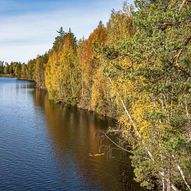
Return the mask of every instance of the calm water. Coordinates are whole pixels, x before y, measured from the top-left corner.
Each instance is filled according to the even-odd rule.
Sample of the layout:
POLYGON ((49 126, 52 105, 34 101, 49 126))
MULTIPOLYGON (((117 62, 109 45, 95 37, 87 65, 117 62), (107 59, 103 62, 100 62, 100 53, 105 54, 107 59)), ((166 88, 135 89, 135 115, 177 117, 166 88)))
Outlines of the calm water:
POLYGON ((68 108, 48 101, 46 93, 35 90, 32 82, 19 81, 15 79, 0 78, 0 191, 15 191, 30 190, 38 191, 42 190, 46 191, 104 191, 116 191, 120 190, 129 191, 141 191, 142 189, 133 180, 133 175, 129 160, 125 153, 118 151, 109 143, 105 140, 100 138, 100 131, 102 131, 109 125, 108 121, 99 119, 95 114, 90 113, 72 108, 68 108), (89 153, 98 153, 100 148, 105 154, 104 156, 94 157, 89 156, 89 153), (108 156, 108 148, 112 148, 113 154, 108 156))

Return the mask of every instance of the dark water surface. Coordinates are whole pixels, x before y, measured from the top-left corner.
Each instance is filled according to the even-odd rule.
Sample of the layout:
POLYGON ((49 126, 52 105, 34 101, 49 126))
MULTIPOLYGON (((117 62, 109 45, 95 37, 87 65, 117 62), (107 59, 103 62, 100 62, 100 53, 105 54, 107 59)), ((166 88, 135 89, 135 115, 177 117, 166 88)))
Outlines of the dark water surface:
POLYGON ((99 134, 100 131, 105 129, 110 123, 106 120, 102 120, 94 114, 72 108, 65 107, 61 105, 55 104, 49 101, 45 92, 38 91, 33 88, 33 83, 24 81, 19 81, 15 79, 0 78, 0 191, 15 191, 30 190, 39 191, 43 190, 52 191, 117 191, 121 190, 128 191, 141 191, 142 189, 133 180, 133 175, 129 160, 127 156, 114 148, 112 157, 108 157, 106 151, 113 146, 105 140, 101 141, 99 134), (89 153, 98 153, 100 148, 105 154, 104 156, 94 157, 89 156, 89 153))

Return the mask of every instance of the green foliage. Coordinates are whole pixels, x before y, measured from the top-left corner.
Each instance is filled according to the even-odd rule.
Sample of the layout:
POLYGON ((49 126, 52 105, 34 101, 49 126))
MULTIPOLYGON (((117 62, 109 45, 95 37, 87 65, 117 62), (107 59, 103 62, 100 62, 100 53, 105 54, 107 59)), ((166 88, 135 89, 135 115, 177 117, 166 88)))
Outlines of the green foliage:
POLYGON ((70 30, 68 33, 63 32, 57 37, 53 47, 49 54, 49 58, 46 69, 46 80, 45 80, 48 91, 51 99, 58 101, 62 101, 73 105, 77 104, 79 100, 80 88, 80 84, 79 80, 81 77, 80 78, 80 73, 79 66, 77 62, 77 43, 75 38, 73 34, 70 30))
MULTIPOLYGON (((165 189, 172 184, 183 190, 190 190, 187 184, 191 184, 190 172, 187 165, 191 165, 190 138, 191 113, 190 96, 190 87, 191 67, 190 60, 191 54, 190 50, 191 46, 191 21, 190 23, 191 7, 187 2, 180 11, 181 2, 177 0, 166 1, 164 0, 156 1, 136 0, 137 10, 132 13, 135 26, 135 34, 130 38, 121 39, 105 48, 103 54, 106 64, 105 74, 112 79, 113 83, 122 85, 125 84, 133 84, 133 90, 130 95, 125 97, 123 93, 117 94, 126 102, 132 102, 126 106, 135 124, 130 124, 129 120, 123 117, 121 121, 124 125, 124 131, 128 126, 136 124, 136 129, 138 129, 139 139, 141 135, 142 145, 139 140, 133 152, 132 162, 135 168, 135 173, 138 181, 149 188, 152 187, 150 174, 160 179, 165 181, 163 188, 165 189), (152 157, 144 157, 141 153, 146 153, 151 151, 152 157), (130 64, 124 67, 122 63, 126 58, 130 64), (177 166, 181 166, 185 181, 177 166), (125 79, 121 81, 121 77, 125 74, 125 79), (114 56, 110 56, 113 52, 118 53, 114 56), (159 175, 162 173, 155 174, 160 171, 164 174, 164 176, 159 175), (140 82, 137 87, 136 82, 140 82), (148 108, 143 110, 141 108, 148 108)), ((125 138, 132 139, 130 134, 125 134, 125 138)), ((127 87, 128 91, 131 91, 131 86, 127 87)), ((117 88, 120 91, 119 85, 117 88)))
POLYGON ((49 94, 49 98, 55 101, 63 102, 91 110, 117 119, 119 123, 119 134, 123 139, 128 140, 132 147, 132 163, 135 169, 136 180, 144 187, 151 189, 156 188, 156 182, 158 187, 164 190, 171 190, 173 186, 180 190, 188 190, 191 183, 191 91, 191 9, 190 2, 183 3, 179 0, 135 0, 135 8, 129 7, 125 4, 123 10, 119 11, 112 11, 111 16, 105 28, 101 21, 98 26, 91 34, 88 39, 82 39, 77 42, 75 37, 71 30, 65 32, 61 26, 51 50, 46 54, 29 61, 27 65, 19 63, 14 63, 4 66, 0 65, 0 73, 10 74, 19 78, 28 79, 36 81, 38 88, 46 88, 49 94))

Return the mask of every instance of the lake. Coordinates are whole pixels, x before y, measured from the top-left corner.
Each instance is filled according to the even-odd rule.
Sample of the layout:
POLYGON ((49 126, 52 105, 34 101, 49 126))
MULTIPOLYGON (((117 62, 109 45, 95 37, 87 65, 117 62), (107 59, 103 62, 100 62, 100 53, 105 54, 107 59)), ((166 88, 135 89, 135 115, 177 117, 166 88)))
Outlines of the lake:
POLYGON ((95 114, 82 110, 49 102, 47 92, 36 90, 32 82, 24 81, 20 81, 13 78, 0 78, 0 191, 21 191, 25 190, 30 191, 47 191, 103 191, 143 191, 134 180, 134 174, 128 154, 118 150, 115 146, 104 138, 102 132, 106 130, 109 126, 113 124, 110 120, 101 118, 95 114), (98 153, 103 153, 100 155, 95 155, 98 153))

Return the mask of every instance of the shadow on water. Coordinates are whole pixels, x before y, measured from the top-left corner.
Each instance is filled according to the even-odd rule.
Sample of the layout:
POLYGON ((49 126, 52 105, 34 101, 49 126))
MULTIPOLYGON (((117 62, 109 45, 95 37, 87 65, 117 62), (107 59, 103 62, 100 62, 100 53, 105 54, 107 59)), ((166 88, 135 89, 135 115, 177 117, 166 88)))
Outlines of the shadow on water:
MULTIPOLYGON (((102 119, 94 113, 78 109, 74 107, 70 107, 59 104, 56 104, 48 100, 48 96, 46 92, 36 90, 34 93, 35 103, 44 108, 45 116, 48 130, 59 164, 65 173, 69 164, 74 163, 77 169, 75 170, 78 176, 90 179, 93 183, 93 185, 99 185, 100 190, 142 191, 143 189, 133 180, 134 176, 129 157, 129 154, 119 150, 106 139, 100 144, 99 132, 106 130, 108 126, 114 124, 108 119, 102 119), (94 155, 100 152, 105 155, 96 156, 94 155), (112 151, 112 153, 108 158, 108 151, 112 151)), ((84 189, 86 188, 86 183, 84 183, 84 189)))
POLYGON ((34 90, 34 83, 25 81, 19 81, 15 79, 0 78, 0 149, 0 190, 8 190, 19 191, 23 190, 32 191, 40 190, 57 191, 140 191, 144 190, 133 180, 134 176, 129 157, 127 153, 120 151, 109 141, 100 137, 100 133, 106 130, 108 126, 113 125, 109 119, 102 119, 94 113, 92 113, 72 107, 69 107, 54 103, 48 100, 47 92, 34 90), (97 156, 99 152, 103 154, 97 156))

